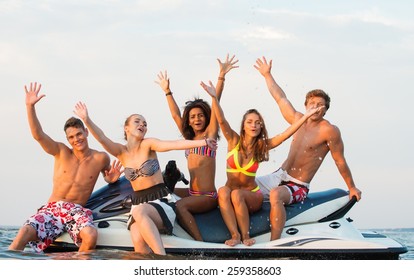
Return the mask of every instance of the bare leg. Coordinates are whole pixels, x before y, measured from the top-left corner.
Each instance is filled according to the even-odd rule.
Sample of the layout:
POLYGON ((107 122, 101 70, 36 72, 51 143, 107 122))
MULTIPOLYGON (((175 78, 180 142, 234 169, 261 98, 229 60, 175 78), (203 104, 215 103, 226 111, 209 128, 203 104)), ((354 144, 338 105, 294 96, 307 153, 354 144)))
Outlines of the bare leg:
POLYGON ((147 253, 147 251, 140 251, 147 245, 151 249, 153 253, 161 255, 166 255, 165 249, 164 249, 161 237, 158 229, 162 229, 164 226, 161 218, 159 214, 156 209, 152 206, 148 204, 143 204, 136 206, 132 213, 135 222, 132 226, 135 224, 135 229, 138 229, 140 234, 142 238, 133 238, 133 242, 134 241, 139 243, 133 245, 136 252, 143 253, 147 253))
POLYGON ((78 251, 81 252, 89 251, 95 249, 98 235, 97 229, 89 226, 87 226, 81 230, 79 234, 82 240, 81 246, 80 246, 78 251))
POLYGON ((195 240, 202 241, 202 236, 200 232, 193 214, 206 212, 216 208, 218 204, 216 199, 205 196, 190 196, 179 200, 176 204, 176 209, 177 219, 181 225, 195 240))
POLYGON ((286 221, 286 211, 284 205, 289 203, 290 199, 290 193, 284 186, 280 186, 275 188, 270 191, 270 201, 271 207, 270 212, 271 234, 271 240, 275 240, 280 238, 286 221))
POLYGON ((237 223, 235 214, 230 198, 232 192, 229 187, 223 186, 225 187, 220 188, 218 192, 219 192, 219 201, 220 211, 224 221, 231 235, 231 239, 225 241, 225 244, 229 246, 234 246, 241 243, 241 237, 238 231, 237 223))
POLYGON ((28 242, 38 240, 37 233, 35 229, 32 226, 28 225, 24 225, 18 232, 18 233, 8 249, 11 250, 16 250, 23 251, 28 242))
POLYGON ((180 197, 182 198, 187 197, 189 196, 189 192, 188 194, 189 188, 182 188, 176 187, 174 190, 174 194, 175 194, 180 197))
POLYGON ((238 226, 240 228, 242 240, 244 245, 249 246, 253 245, 256 239, 250 238, 250 213, 253 213, 257 211, 262 207, 263 199, 263 195, 260 193, 253 193, 249 191, 245 190, 234 190, 231 194, 231 198, 233 206, 235 210, 236 217, 238 226))
POLYGON ((134 251, 143 254, 150 254, 151 252, 151 250, 142 237, 141 233, 140 233, 138 224, 136 222, 131 225, 130 230, 131 239, 133 243, 134 247, 134 251))

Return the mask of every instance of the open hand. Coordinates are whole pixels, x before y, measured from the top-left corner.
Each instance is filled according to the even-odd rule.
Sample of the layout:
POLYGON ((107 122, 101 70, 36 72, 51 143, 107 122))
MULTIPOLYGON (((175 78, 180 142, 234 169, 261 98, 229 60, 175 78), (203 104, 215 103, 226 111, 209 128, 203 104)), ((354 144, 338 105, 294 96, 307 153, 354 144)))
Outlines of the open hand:
POLYGON ((271 59, 268 63, 265 57, 263 55, 262 59, 258 58, 256 61, 256 65, 255 63, 254 67, 255 68, 264 76, 269 73, 271 72, 272 65, 272 61, 271 59))
POLYGON ((165 69, 164 74, 161 70, 157 76, 158 77, 158 81, 155 81, 155 83, 159 84, 162 90, 166 93, 170 91, 169 84, 169 79, 167 75, 167 71, 165 69))
POLYGON ((216 90, 214 86, 211 81, 209 81, 209 85, 207 85, 203 82, 200 82, 200 84, 208 94, 212 97, 217 97, 216 90))
POLYGON ((240 60, 237 60, 233 61, 235 57, 235 55, 234 55, 230 58, 229 59, 229 54, 227 54, 225 62, 222 62, 218 57, 217 61, 219 62, 220 68, 220 77, 224 77, 230 70, 240 67, 238 65, 234 65, 240 60))
POLYGON ((109 182, 115 182, 120 176, 123 172, 123 170, 121 170, 122 166, 121 162, 118 160, 114 160, 109 170, 105 170, 105 176, 109 182))
POLYGON ((84 121, 88 118, 88 111, 86 106, 87 105, 81 102, 78 102, 75 106, 75 108, 74 113, 84 121))
POLYGON ((33 105, 37 103, 37 102, 45 96, 44 94, 39 94, 41 87, 41 83, 37 84, 37 82, 33 82, 35 83, 30 83, 30 87, 29 90, 25 84, 26 100, 26 105, 33 105))
POLYGON ((206 143, 211 150, 216 151, 218 146, 217 144, 217 140, 212 138, 207 138, 205 139, 206 143))

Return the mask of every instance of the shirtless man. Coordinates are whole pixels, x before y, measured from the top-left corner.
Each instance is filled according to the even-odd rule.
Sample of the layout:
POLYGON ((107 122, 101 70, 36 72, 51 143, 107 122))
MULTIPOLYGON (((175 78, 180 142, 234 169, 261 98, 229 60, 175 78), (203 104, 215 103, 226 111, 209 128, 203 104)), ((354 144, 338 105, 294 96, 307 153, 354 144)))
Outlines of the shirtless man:
MULTIPOLYGON (((268 190, 271 207, 270 213, 271 233, 271 240, 280 239, 286 220, 286 213, 284 205, 300 202, 305 199, 309 190, 310 183, 329 151, 339 171, 349 190, 349 198, 355 196, 359 202, 361 198, 361 191, 356 187, 349 167, 344 156, 344 146, 339 128, 323 118, 330 105, 330 97, 323 91, 318 89, 310 91, 306 96, 305 105, 307 110, 313 107, 325 106, 319 113, 312 116, 303 124, 293 136, 288 156, 280 168, 274 173, 256 178, 256 181, 263 191, 268 190)), ((256 60, 255 68, 263 75, 270 93, 277 103, 282 114, 286 121, 291 124, 304 115, 295 109, 287 98, 284 92, 276 82, 271 74, 272 60, 268 63, 264 57, 256 60)))
POLYGON ((65 231, 69 233, 75 244, 79 246, 79 252, 95 249, 97 238, 97 230, 93 223, 92 211, 84 207, 92 192, 100 173, 104 176, 105 181, 109 183, 115 182, 121 174, 121 164, 115 160, 111 166, 110 158, 107 153, 90 149, 88 145, 88 131, 84 126, 81 120, 72 117, 65 124, 64 129, 67 140, 72 148, 49 137, 43 130, 36 114, 35 104, 46 95, 40 94, 41 84, 31 83, 29 89, 25 85, 27 116, 33 138, 38 141, 45 152, 53 156, 55 160, 54 166, 53 185, 52 193, 47 203, 40 208, 37 213, 32 216, 26 221, 9 247, 10 250, 23 250, 28 243, 37 252, 41 252, 45 249, 59 236, 65 231))

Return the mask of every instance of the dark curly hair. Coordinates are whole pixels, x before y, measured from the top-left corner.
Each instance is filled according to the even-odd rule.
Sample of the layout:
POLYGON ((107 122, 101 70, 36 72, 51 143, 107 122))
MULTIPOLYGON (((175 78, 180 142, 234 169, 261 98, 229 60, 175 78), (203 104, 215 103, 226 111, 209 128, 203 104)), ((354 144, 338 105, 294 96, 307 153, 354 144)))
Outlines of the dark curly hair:
MULTIPOLYGON (((205 127, 203 129, 205 130, 208 126, 210 123, 211 117, 211 113, 212 111, 210 106, 205 100, 197 98, 193 99, 195 100, 185 102, 185 105, 182 118, 183 118, 182 124, 182 128, 181 128, 183 135, 184 138, 188 140, 193 140, 195 136, 195 133, 192 127, 189 125, 190 111, 195 108, 200 108, 202 111, 206 119, 205 127)), ((219 140, 219 135, 218 138, 219 140)))

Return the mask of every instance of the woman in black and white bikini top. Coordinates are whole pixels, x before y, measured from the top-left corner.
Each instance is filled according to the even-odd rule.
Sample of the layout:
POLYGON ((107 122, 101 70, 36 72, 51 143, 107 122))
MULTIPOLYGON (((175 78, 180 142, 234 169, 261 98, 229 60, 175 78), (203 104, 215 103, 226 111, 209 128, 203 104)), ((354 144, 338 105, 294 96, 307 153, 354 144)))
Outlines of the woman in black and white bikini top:
POLYGON ((131 183, 134 193, 132 198, 133 204, 131 208, 128 224, 135 251, 144 254, 153 253, 162 255, 166 254, 160 235, 159 231, 171 234, 173 225, 176 218, 173 205, 175 201, 173 197, 164 183, 156 153, 174 150, 183 150, 207 145, 212 149, 217 149, 217 144, 215 139, 192 140, 182 140, 166 141, 155 138, 144 138, 147 131, 147 123, 144 117, 138 114, 134 114, 128 117, 124 124, 124 134, 127 144, 116 143, 107 137, 104 133, 89 117, 86 105, 80 102, 75 105, 75 113, 82 119, 93 136, 99 141, 106 151, 117 158, 125 168, 124 171, 126 177, 131 183))

